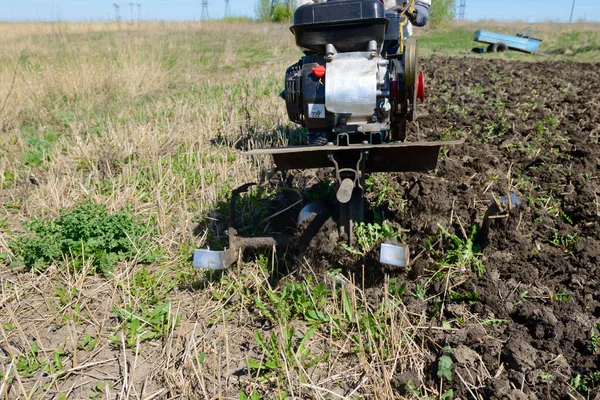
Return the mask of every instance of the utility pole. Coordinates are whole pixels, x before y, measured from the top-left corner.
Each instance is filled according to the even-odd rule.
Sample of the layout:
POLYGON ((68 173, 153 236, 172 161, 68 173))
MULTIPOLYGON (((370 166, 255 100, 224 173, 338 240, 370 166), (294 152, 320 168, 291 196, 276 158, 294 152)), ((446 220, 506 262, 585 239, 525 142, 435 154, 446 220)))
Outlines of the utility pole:
POLYGON ((137 5, 137 19, 139 25, 141 14, 141 4, 139 3, 135 4, 137 5))
POLYGON ((466 0, 461 0, 459 7, 459 12, 458 19, 460 20, 464 20, 465 18, 466 0))
POLYGON ((120 7, 117 3, 113 3, 113 6, 115 10, 115 15, 117 23, 121 22, 120 21, 120 17, 119 12, 120 7))
POLYGON ((208 8, 208 0, 202 0, 202 7, 201 20, 207 20, 209 19, 208 8))
POLYGON ((230 2, 229 0, 225 0, 225 8, 224 17, 226 18, 230 17, 231 12, 230 7, 230 2))
POLYGON ((133 11, 134 3, 130 2, 129 4, 130 10, 130 19, 132 26, 134 23, 134 15, 133 11))
POLYGON ((572 23, 573 17, 575 6, 576 0, 573 0, 572 4, 572 8, 571 10, 569 23, 572 23))

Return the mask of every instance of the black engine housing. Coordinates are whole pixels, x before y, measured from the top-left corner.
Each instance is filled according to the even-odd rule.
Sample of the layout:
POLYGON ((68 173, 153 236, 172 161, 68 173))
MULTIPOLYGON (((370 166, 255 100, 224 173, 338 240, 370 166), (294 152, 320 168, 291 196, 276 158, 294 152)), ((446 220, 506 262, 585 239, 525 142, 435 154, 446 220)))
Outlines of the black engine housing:
MULTIPOLYGON (((404 57, 395 54, 400 43, 400 15, 396 12, 386 12, 380 0, 328 0, 327 2, 300 6, 295 12, 293 25, 290 29, 295 35, 296 43, 303 51, 305 55, 295 64, 287 68, 285 78, 285 90, 282 94, 286 102, 287 112, 290 120, 306 128, 308 132, 323 135, 330 142, 336 142, 337 135, 349 133, 351 137, 348 141, 359 142, 369 140, 374 132, 389 139, 388 131, 405 119, 409 108, 406 104, 409 93, 404 87, 404 57), (326 89, 328 63, 335 60, 335 55, 341 53, 370 54, 371 59, 377 59, 377 97, 374 103, 372 115, 353 118, 353 114, 335 114, 327 110, 326 105, 326 89), (319 77, 312 70, 316 67, 323 67, 326 72, 324 77, 319 77)), ((401 134, 396 140, 403 138, 401 134)))

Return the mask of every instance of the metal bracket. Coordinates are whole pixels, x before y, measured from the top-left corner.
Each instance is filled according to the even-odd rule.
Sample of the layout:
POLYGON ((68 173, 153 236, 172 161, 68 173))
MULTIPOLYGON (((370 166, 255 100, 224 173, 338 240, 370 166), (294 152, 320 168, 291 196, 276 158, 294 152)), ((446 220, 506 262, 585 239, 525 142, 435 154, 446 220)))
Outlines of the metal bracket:
POLYGON ((364 158, 363 156, 364 152, 360 152, 358 161, 357 161, 355 169, 351 168, 340 168, 339 164, 335 158, 333 153, 328 153, 328 159, 334 164, 335 172, 336 179, 338 183, 342 183, 342 174, 352 174, 354 177, 353 181, 354 181, 356 187, 362 188, 360 180, 364 174, 364 158))

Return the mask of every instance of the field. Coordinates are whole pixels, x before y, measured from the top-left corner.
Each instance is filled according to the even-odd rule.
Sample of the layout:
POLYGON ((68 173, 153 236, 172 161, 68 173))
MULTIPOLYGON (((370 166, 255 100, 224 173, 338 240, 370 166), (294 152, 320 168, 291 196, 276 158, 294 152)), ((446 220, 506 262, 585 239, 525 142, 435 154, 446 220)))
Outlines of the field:
MULTIPOLYGON (((409 141, 465 139, 465 144, 442 150, 435 173, 372 175, 366 190, 374 221, 357 229, 357 248, 345 248, 336 242, 332 220, 302 254, 282 249, 248 253, 222 275, 192 269, 192 249, 227 245, 225 233, 231 190, 247 182, 260 182, 262 187, 241 198, 237 207, 248 233, 263 231, 261 205, 277 203, 289 185, 306 199, 331 199, 331 175, 312 171, 273 171, 270 158, 247 159, 237 150, 305 141, 302 130, 289 123, 279 94, 285 69, 300 57, 286 25, 207 22, 183 24, 0 24, 0 157, 0 398, 272 399, 276 398, 593 399, 600 395, 600 112, 600 30, 596 24, 536 26, 548 57, 513 54, 472 56, 471 33, 481 25, 459 25, 421 32, 422 67, 428 78, 428 95, 409 141), (376 263, 378 243, 389 238, 409 244, 413 257, 409 268, 392 270, 376 263), (498 215, 486 230, 482 224, 490 203, 513 192, 522 203, 498 215)), ((487 22, 488 27, 512 33, 522 26, 487 22)))

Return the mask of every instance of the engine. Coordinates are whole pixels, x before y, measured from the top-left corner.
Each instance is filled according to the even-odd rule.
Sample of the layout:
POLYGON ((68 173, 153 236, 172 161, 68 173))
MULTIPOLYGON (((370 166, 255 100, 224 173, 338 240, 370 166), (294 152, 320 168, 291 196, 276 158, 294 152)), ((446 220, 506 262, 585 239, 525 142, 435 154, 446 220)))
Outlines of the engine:
POLYGON ((406 122, 414 118, 417 80, 416 75, 416 42, 409 42, 401 55, 396 54, 400 43, 400 15, 395 12, 386 12, 380 0, 329 0, 324 3, 304 5, 296 10, 291 30, 295 36, 296 44, 305 53, 301 60, 287 69, 285 79, 285 89, 281 96, 285 99, 289 118, 307 129, 310 145, 367 143, 374 144, 391 141, 404 140, 406 133, 406 122))

